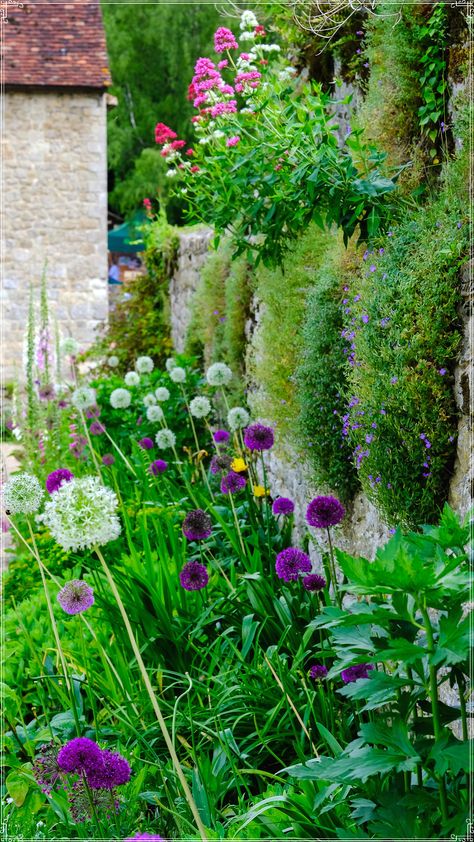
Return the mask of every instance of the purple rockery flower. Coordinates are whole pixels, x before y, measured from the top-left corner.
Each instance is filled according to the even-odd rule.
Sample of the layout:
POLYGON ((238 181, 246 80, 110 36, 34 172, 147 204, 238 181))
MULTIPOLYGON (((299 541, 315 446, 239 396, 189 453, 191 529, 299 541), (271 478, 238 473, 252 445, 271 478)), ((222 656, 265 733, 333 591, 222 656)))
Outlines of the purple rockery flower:
POLYGON ((307 523, 311 526, 317 528, 326 528, 339 524, 342 520, 345 514, 345 509, 337 498, 330 496, 320 496, 313 499, 310 503, 307 509, 306 516, 307 523))
POLYGON ((297 580, 300 573, 309 573, 311 570, 311 561, 308 555, 298 548, 290 547, 278 553, 275 566, 276 572, 279 578, 287 582, 297 580))
POLYGON ((274 433, 272 428, 259 423, 248 426, 244 432, 244 443, 251 451, 262 451, 272 449, 274 442, 274 433))
POLYGON ((169 464, 164 460, 158 459, 151 463, 150 468, 150 472, 155 476, 156 476, 165 472, 169 464))
POLYGON ((304 577, 302 581, 304 587, 307 591, 314 592, 321 590, 326 587, 326 581, 323 577, 318 574, 310 574, 304 577))
POLYGON ((289 515, 293 513, 295 506, 293 501, 288 498, 282 497, 278 497, 274 502, 272 507, 272 511, 274 515, 289 515))
POLYGON ((93 590, 85 581, 76 579, 68 582, 58 593, 57 600, 65 612, 70 615, 81 613, 88 609, 94 602, 93 590))
POLYGON ((115 461, 115 457, 111 454, 109 453, 104 455, 102 458, 102 463, 107 466, 109 466, 113 465, 115 461))
POLYGON ((125 758, 118 753, 107 750, 101 750, 101 764, 86 772, 87 782, 92 789, 107 789, 111 790, 128 782, 131 776, 131 767, 125 758))
POLYGON ((223 429, 218 429, 213 434, 213 440, 217 443, 226 443, 229 441, 230 435, 228 431, 223 429))
POLYGON ((212 534, 212 522, 210 517, 207 513, 200 509, 189 512, 185 517, 182 528, 183 534, 191 541, 199 541, 204 540, 212 534))
POLYGON ((140 448, 145 450, 149 450, 153 449, 154 445, 154 443, 152 439, 148 437, 145 437, 140 440, 139 440, 138 444, 140 448))
POLYGON ((104 433, 105 432, 105 428, 103 424, 101 422, 97 421, 93 421, 90 426, 89 430, 92 435, 100 435, 104 433))
POLYGON ((224 472, 228 472, 233 461, 231 457, 227 455, 223 454, 219 454, 212 457, 210 465, 210 472, 214 475, 224 472))
POLYGON ((360 679, 364 679, 368 678, 368 671, 374 669, 373 665, 364 663, 349 667, 341 671, 341 677, 342 681, 346 684, 351 683, 360 679))
POLYGON ((74 478, 74 474, 67 469, 57 469, 48 475, 45 485, 48 493, 52 494, 60 488, 62 484, 71 480, 74 478))
POLYGON ((190 561, 184 566, 179 575, 181 585, 185 590, 190 591, 201 590, 207 586, 209 579, 208 573, 205 566, 197 562, 190 561))
POLYGON ((327 676, 328 670, 324 665, 320 664, 316 664, 311 667, 309 673, 311 679, 316 680, 320 680, 327 676))
POLYGON ((220 487, 222 493, 235 493, 241 490, 245 487, 246 483, 246 479, 241 474, 231 471, 222 478, 220 487))
POLYGON ((87 738, 80 737, 76 737, 63 746, 60 750, 58 756, 58 765, 63 771, 77 773, 93 771, 96 768, 101 766, 102 761, 101 750, 95 742, 87 738))

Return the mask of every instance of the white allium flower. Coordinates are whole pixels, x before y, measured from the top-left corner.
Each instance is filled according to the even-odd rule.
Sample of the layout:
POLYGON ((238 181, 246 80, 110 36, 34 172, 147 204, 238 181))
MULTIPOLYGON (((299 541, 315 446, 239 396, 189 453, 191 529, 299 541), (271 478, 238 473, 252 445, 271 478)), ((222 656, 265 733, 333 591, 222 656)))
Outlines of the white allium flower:
POLYGON ((165 387, 158 387, 155 391, 155 395, 157 400, 161 402, 164 402, 170 399, 170 393, 169 390, 165 387))
POLYGON ((176 437, 174 433, 170 430, 166 428, 157 432, 155 440, 157 445, 160 449, 164 449, 173 448, 176 442, 176 437))
POLYGON ((227 419, 229 427, 234 431, 247 426, 250 420, 250 416, 246 409, 239 407, 234 407, 229 410, 227 419))
POLYGON ((206 377, 210 386, 217 386, 228 385, 232 378, 232 371, 226 364, 217 362, 211 365, 207 370, 206 377))
POLYGON ((130 371, 125 374, 124 380, 126 385, 130 387, 136 386, 140 383, 140 378, 138 374, 134 371, 130 371))
POLYGON ((163 411, 160 406, 154 405, 153 406, 149 406, 146 412, 146 416, 148 420, 152 423, 156 423, 162 421, 164 417, 163 411))
POLYGON ((62 355, 67 356, 76 356, 78 352, 79 348, 79 343, 72 337, 65 337, 61 340, 60 347, 60 351, 62 355))
POLYGON ((249 29, 253 29, 258 25, 258 21, 254 13, 250 10, 244 10, 241 16, 240 22, 240 26, 241 30, 249 29))
POLYGON ((119 364, 119 359, 116 355, 111 355, 107 360, 108 365, 113 368, 117 367, 119 364))
POLYGON ((113 390, 110 396, 110 403, 112 407, 117 409, 122 408, 126 408, 130 406, 131 401, 131 397, 130 392, 122 388, 118 388, 113 390))
POLYGON ((143 402, 145 407, 150 407, 156 404, 157 400, 157 399, 153 393, 149 393, 144 397, 143 402))
POLYGON ((37 512, 40 507, 44 494, 44 492, 36 476, 23 472, 11 477, 5 484, 2 491, 3 504, 6 511, 12 514, 31 514, 37 512))
POLYGON ((154 363, 152 358, 148 356, 142 356, 137 359, 135 365, 136 371, 140 373, 148 373, 152 372, 154 367, 154 363))
POLYGON ((85 387, 80 387, 74 390, 71 397, 72 404, 79 410, 84 410, 92 406, 96 405, 96 393, 93 388, 83 386, 85 387))
POLYGON ((177 366, 177 364, 174 358, 171 357, 166 360, 165 366, 168 372, 172 372, 170 371, 177 366))
POLYGON ((206 397, 202 396, 197 396, 191 400, 190 405, 190 411, 193 416, 197 418, 202 418, 208 415, 211 411, 211 406, 210 402, 206 397))
POLYGON ((170 378, 176 383, 181 383, 185 382, 186 378, 186 372, 184 368, 176 366, 170 372, 170 378))
POLYGON ((116 513, 118 502, 116 495, 110 488, 104 487, 98 477, 86 476, 63 483, 46 504, 44 513, 39 518, 49 529, 56 542, 66 550, 76 550, 105 544, 116 539, 121 531, 120 521, 116 513))

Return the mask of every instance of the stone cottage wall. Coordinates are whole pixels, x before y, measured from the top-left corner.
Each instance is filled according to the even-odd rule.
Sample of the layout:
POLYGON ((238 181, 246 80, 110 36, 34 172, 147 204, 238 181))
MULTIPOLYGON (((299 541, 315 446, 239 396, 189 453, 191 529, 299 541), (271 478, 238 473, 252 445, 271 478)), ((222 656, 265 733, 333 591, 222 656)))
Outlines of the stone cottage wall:
MULTIPOLYGON (((453 476, 446 497, 462 518, 471 507, 474 482, 474 457, 472 445, 473 420, 472 415, 474 322, 473 307, 473 262, 464 267, 462 279, 463 303, 460 312, 464 325, 464 337, 455 376, 455 392, 460 414, 457 457, 453 476)), ((199 272, 205 261, 211 236, 209 229, 196 230, 181 233, 178 267, 170 286, 172 333, 176 351, 182 351, 189 322, 191 301, 199 280, 199 272)), ((286 446, 284 456, 276 448, 267 454, 268 479, 274 495, 288 496, 295 501, 295 516, 296 538, 306 531, 304 516, 308 501, 322 490, 313 486, 308 477, 308 471, 297 455, 289 453, 286 446)), ((343 526, 337 530, 336 544, 349 552, 372 558, 378 546, 382 545, 389 537, 388 528, 380 519, 375 508, 360 491, 352 502, 343 526)), ((253 347, 258 354, 259 311, 258 301, 253 302, 254 312, 247 333, 251 354, 253 347)), ((319 554, 318 546, 314 546, 309 548, 313 558, 317 561, 319 554)), ((261 419, 271 423, 272 419, 261 419)))
POLYGON ((107 317, 107 211, 106 110, 105 95, 95 92, 29 91, 6 92, 3 137, 3 188, 4 194, 3 239, 4 255, 2 299, 3 336, 2 375, 5 380, 21 375, 24 330, 27 317, 29 284, 39 285, 43 267, 47 260, 48 295, 62 334, 75 336, 84 348, 95 339, 95 330, 107 317))

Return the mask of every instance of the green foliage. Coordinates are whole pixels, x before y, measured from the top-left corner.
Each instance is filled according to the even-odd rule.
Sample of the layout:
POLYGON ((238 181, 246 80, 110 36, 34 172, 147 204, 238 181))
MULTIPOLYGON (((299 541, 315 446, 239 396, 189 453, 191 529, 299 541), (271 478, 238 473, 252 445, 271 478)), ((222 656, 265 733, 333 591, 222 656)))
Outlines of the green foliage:
POLYGON ((424 47, 420 62, 422 70, 419 82, 421 90, 422 102, 418 110, 419 123, 422 133, 428 137, 432 145, 430 152, 431 157, 435 158, 441 141, 440 122, 446 120, 447 64, 445 55, 446 47, 446 27, 447 23, 446 4, 440 1, 434 6, 433 11, 425 25, 420 27, 417 33, 417 38, 424 47))
POLYGON ((347 321, 347 331, 354 331, 355 361, 350 379, 351 408, 350 415, 350 436, 357 458, 362 486, 382 514, 391 522, 413 524, 434 520, 445 499, 447 485, 454 460, 457 416, 452 386, 454 368, 460 341, 459 302, 459 270, 467 258, 469 233, 467 197, 467 156, 463 154, 445 169, 443 187, 438 197, 395 229, 392 237, 383 242, 385 253, 367 252, 358 275, 354 275, 350 288, 351 309, 347 321))
POLYGON ((357 488, 358 484, 352 461, 352 452, 346 440, 342 436, 342 418, 346 410, 347 376, 347 361, 344 351, 345 344, 341 335, 344 322, 342 301, 346 294, 344 290, 346 282, 354 270, 355 260, 354 248, 344 249, 341 238, 334 236, 327 244, 326 253, 316 262, 317 274, 306 302, 302 341, 296 375, 299 435, 312 471, 312 479, 317 486, 338 492, 344 500, 348 500, 357 488))

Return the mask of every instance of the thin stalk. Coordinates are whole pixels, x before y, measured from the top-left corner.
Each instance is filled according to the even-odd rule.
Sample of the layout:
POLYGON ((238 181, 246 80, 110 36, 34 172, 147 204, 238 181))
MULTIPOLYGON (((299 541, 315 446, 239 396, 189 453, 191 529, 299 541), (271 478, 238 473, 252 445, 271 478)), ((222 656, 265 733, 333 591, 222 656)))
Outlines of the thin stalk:
POLYGON ((247 554, 240 527, 236 510, 233 498, 233 494, 229 491, 229 497, 236 527, 239 537, 239 541, 244 558, 247 558, 247 554))
POLYGON ((92 443, 89 431, 83 411, 80 409, 79 411, 86 436, 96 471, 102 483, 102 478, 99 465, 96 456, 92 443))
POLYGON ((288 693, 286 691, 283 684, 268 658, 267 654, 265 652, 264 657, 266 662, 269 667, 276 682, 286 698, 306 736, 307 737, 316 758, 320 757, 319 756, 318 752, 304 723, 297 709, 288 693))
POLYGON ((331 578, 333 579, 333 584, 335 595, 336 600, 340 608, 342 608, 342 600, 338 588, 336 569, 333 546, 329 527, 327 527, 327 532, 329 549, 330 563, 331 578))
POLYGON ((106 436, 117 451, 120 455, 130 471, 136 477, 137 475, 134 469, 122 451, 109 434, 104 427, 104 432, 106 436))
POLYGON ((95 546, 95 551, 99 559, 119 609, 146 689, 168 750, 171 759, 194 819, 197 828, 203 842, 208 842, 205 828, 183 772, 166 724, 139 649, 127 614, 114 580, 107 564, 98 546, 95 546))
POLYGON ((267 494, 268 489, 267 486, 267 477, 265 464, 264 459, 263 452, 261 452, 261 457, 263 477, 264 487, 265 493, 264 497, 265 515, 267 531, 267 537, 269 554, 269 558, 271 559, 272 553, 271 532, 270 527, 270 519, 269 506, 267 494))

